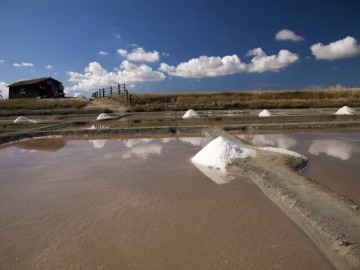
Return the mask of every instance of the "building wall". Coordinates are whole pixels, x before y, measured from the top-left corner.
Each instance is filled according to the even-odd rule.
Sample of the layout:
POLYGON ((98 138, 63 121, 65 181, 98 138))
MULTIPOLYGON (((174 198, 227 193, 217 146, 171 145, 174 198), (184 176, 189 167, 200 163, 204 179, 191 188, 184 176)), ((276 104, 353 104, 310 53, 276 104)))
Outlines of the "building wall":
POLYGON ((42 98, 52 98, 63 97, 63 89, 62 84, 60 84, 56 81, 49 79, 36 84, 28 85, 24 85, 9 87, 9 99, 24 98, 36 98, 40 96, 42 98))
POLYGON ((25 86, 9 87, 9 99, 24 98, 35 98, 39 96, 39 89, 38 85, 27 85, 25 86))

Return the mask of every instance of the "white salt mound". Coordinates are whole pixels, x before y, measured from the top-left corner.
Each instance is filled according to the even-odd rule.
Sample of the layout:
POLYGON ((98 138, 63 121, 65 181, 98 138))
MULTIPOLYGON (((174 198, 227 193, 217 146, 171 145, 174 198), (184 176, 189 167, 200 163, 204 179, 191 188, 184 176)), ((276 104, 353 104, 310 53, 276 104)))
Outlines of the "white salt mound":
POLYGON ((32 120, 27 118, 23 116, 21 116, 14 120, 14 123, 37 123, 37 122, 36 120, 32 120))
POLYGON ((259 148, 259 149, 267 151, 275 152, 279 153, 296 157, 301 159, 307 162, 308 160, 308 158, 296 152, 285 149, 273 147, 263 147, 259 148))
POLYGON ((213 168, 222 171, 226 171, 226 166, 236 159, 240 158, 255 157, 256 155, 256 151, 248 148, 243 148, 236 144, 221 136, 220 136, 209 143, 190 160, 195 164, 213 168))
POLYGON ((355 111, 347 106, 344 106, 341 108, 336 112, 335 111, 335 115, 354 115, 355 113, 355 111))
POLYGON ((86 99, 87 99, 85 96, 79 93, 75 93, 73 96, 73 98, 86 99))
POLYGON ((111 116, 107 114, 103 113, 101 113, 97 118, 96 120, 101 121, 101 120, 105 120, 117 118, 118 117, 111 116))
POLYGON ((267 110, 263 110, 259 113, 259 117, 270 117, 271 115, 271 113, 267 110))
POLYGON ((187 111, 182 117, 183 119, 194 118, 199 118, 199 117, 198 113, 191 109, 187 111))

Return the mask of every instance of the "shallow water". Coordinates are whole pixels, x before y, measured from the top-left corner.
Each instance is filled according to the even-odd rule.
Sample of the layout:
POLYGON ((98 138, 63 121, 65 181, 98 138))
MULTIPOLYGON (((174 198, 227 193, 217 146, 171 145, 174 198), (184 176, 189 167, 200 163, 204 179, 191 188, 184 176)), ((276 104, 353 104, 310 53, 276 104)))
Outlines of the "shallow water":
POLYGON ((360 133, 336 133, 334 134, 300 134, 282 135, 278 134, 248 135, 239 135, 239 137, 251 144, 259 146, 273 146, 291 150, 299 153, 309 158, 309 164, 302 173, 306 176, 312 178, 336 191, 357 202, 360 203, 360 133))
POLYGON ((207 141, 202 138, 182 138, 176 139, 87 140, 41 139, 21 142, 0 150, 0 269, 298 269, 333 269, 329 263, 300 229, 296 226, 267 199, 250 180, 237 178, 226 184, 218 185, 206 177, 189 160, 207 141))

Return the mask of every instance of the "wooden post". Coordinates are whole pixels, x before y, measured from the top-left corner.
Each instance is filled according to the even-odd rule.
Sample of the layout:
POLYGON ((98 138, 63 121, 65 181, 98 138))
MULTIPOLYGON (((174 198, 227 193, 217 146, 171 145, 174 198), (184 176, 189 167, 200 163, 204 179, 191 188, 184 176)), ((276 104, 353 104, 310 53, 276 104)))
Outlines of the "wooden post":
POLYGON ((114 95, 113 94, 112 87, 110 85, 110 96, 114 95))
POLYGON ((121 92, 120 83, 119 85, 118 83, 118 93, 120 96, 121 92))
POLYGON ((127 89, 124 89, 124 91, 126 95, 126 100, 128 104, 129 102, 129 97, 127 89))
POLYGON ((105 89, 103 87, 102 92, 102 97, 105 97, 105 89))

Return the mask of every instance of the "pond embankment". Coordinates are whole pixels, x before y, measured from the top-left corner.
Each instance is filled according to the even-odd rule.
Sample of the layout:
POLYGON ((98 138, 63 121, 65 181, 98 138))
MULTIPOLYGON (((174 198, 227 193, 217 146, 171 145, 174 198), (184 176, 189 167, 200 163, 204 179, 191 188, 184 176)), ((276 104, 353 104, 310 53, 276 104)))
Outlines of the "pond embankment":
MULTIPOLYGON (((341 269, 359 269, 360 265, 360 215, 359 206, 352 201, 321 185, 315 181, 300 175, 297 171, 306 165, 303 159, 272 152, 256 149, 257 153, 256 157, 238 160, 231 165, 229 169, 234 174, 245 176, 251 178, 267 197, 271 200, 310 237, 319 248, 326 255, 336 268, 341 269)), ((248 148, 253 148, 236 137, 231 135, 220 129, 208 129, 203 132, 208 136, 214 138, 221 135, 238 144, 248 148)))

